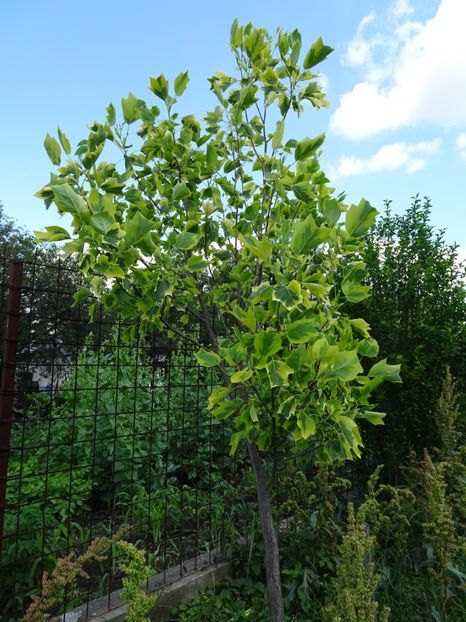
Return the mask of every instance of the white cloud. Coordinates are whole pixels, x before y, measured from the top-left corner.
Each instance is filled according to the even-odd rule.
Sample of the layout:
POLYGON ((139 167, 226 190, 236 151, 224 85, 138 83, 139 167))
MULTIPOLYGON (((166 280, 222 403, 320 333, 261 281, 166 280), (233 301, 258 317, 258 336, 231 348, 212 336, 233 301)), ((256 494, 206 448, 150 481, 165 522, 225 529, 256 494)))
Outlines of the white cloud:
POLYGON ((363 18, 358 26, 357 31, 348 48, 345 60, 349 65, 354 66, 362 65, 371 59, 371 50, 373 42, 366 40, 363 35, 364 31, 369 24, 375 20, 376 15, 373 11, 363 18))
POLYGON ((463 159, 466 159, 466 132, 462 132, 457 135, 457 136, 455 145, 460 154, 463 159))
POLYGON ((404 142, 398 142, 383 146, 373 155, 367 159, 350 156, 343 156, 338 160, 337 164, 330 172, 332 179, 344 177, 397 170, 401 169, 407 173, 413 173, 423 169, 427 162, 426 157, 435 153, 440 148, 441 140, 439 138, 429 141, 424 141, 412 144, 408 144, 404 142))
POLYGON ((349 47, 344 60, 349 65, 362 67, 364 73, 363 78, 351 91, 342 95, 339 106, 331 118, 330 128, 334 133, 353 139, 362 139, 385 131, 427 123, 442 127, 448 127, 466 124, 466 37, 463 30, 466 19, 466 0, 441 0, 436 15, 423 24, 409 19, 412 10, 408 2, 396 0, 387 14, 378 17, 371 13, 363 19, 349 47))
POLYGON ((319 82, 321 87, 324 92, 327 92, 329 87, 329 80, 327 75, 321 72, 317 75, 318 82, 319 82))
POLYGON ((409 0, 396 0, 394 4, 391 8, 392 13, 396 17, 400 17, 411 14, 415 11, 410 5, 409 0))

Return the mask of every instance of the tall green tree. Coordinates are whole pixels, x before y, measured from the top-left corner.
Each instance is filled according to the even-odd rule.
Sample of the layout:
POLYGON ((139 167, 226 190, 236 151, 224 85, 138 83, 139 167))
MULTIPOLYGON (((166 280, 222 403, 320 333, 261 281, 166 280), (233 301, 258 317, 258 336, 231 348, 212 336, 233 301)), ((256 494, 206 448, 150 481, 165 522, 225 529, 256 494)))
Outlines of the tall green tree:
MULTIPOLYGON (((87 322, 89 301, 84 301, 79 308, 72 306, 74 292, 79 290, 83 277, 74 258, 65 256, 60 247, 55 244, 39 243, 31 232, 17 224, 12 218, 7 215, 0 202, 0 281, 2 285, 0 293, 2 307, 6 308, 11 258, 23 259, 22 280, 22 318, 19 326, 20 334, 18 354, 31 366, 41 367, 44 372, 51 372, 60 357, 62 367, 65 358, 75 356, 77 347, 82 344, 90 329, 87 322)), ((20 393, 31 388, 32 368, 25 370, 24 365, 17 371, 21 377, 19 381, 20 393)), ((104 324, 100 331, 104 338, 110 333, 110 324, 104 324)), ((23 398, 16 402, 20 409, 25 403, 23 398)), ((0 357, 4 343, 0 340, 0 357)))
MULTIPOLYGON (((75 262, 71 258, 64 262, 60 248, 53 244, 38 244, 31 232, 20 226, 6 214, 0 202, 0 281, 2 285, 0 292, 2 309, 6 309, 11 258, 23 259, 22 300, 23 318, 20 323, 19 355, 25 357, 29 364, 51 369, 55 357, 76 353, 77 342, 83 342, 88 330, 83 321, 88 315, 84 304, 81 311, 71 307, 73 293, 77 290, 82 279, 75 262), (82 329, 79 335, 78 322, 82 329)), ((31 389, 31 370, 25 370, 23 365, 18 371, 20 391, 31 389)), ((17 408, 24 404, 24 398, 17 401, 17 408)), ((0 341, 0 357, 2 353, 3 341, 0 341)))
POLYGON ((435 417, 436 404, 441 392, 447 366, 458 380, 457 390, 466 395, 466 271, 459 259, 457 246, 445 243, 444 231, 436 231, 430 222, 431 200, 416 197, 404 214, 394 214, 387 203, 385 212, 369 232, 363 256, 368 272, 368 280, 372 288, 372 296, 362 302, 358 310, 371 325, 373 334, 385 354, 402 364, 404 383, 396 386, 381 386, 377 395, 379 406, 389 414, 383 434, 374 429, 368 430, 370 444, 377 461, 393 468, 405 459, 411 449, 421 453, 424 447, 431 450, 438 445, 438 433, 435 417))
POLYGON ((359 457, 362 444, 358 422, 382 423, 383 414, 372 411, 368 396, 384 379, 399 383, 399 368, 381 360, 364 371, 359 358, 375 358, 379 351, 366 322, 343 311, 345 302, 358 302, 369 295, 369 287, 361 283, 366 274, 362 260, 363 238, 378 212, 365 200, 350 206, 335 198, 317 159, 325 135, 297 140, 286 135, 286 120, 310 103, 315 109, 328 105, 314 69, 332 51, 320 38, 301 56, 301 34, 279 30, 274 38, 250 24, 242 27, 233 22, 230 41, 238 72, 233 76, 218 72, 208 80, 218 103, 200 123, 193 115, 179 116, 174 106, 190 80, 186 71, 179 74, 171 85, 163 74, 150 79, 150 90, 164 104, 165 112, 130 93, 121 102, 123 121, 118 123, 115 107, 109 104, 106 122, 92 124, 88 137, 79 143, 74 158, 61 163, 62 154, 71 155, 70 145, 61 131, 57 139, 47 136, 45 146, 58 171, 37 195, 73 217, 71 233, 60 227, 48 227, 39 237, 48 240, 66 240, 64 252, 77 255, 89 282, 89 291, 110 307, 117 305, 127 316, 140 318, 149 326, 165 330, 195 347, 199 365, 217 368, 224 384, 212 390, 208 405, 215 417, 229 421, 233 430, 230 441, 232 455, 241 443, 246 443, 256 482, 258 507, 265 546, 266 576, 272 622, 284 621, 278 545, 273 521, 266 461, 277 462, 286 452, 312 450, 322 463, 359 457), (121 152, 116 163, 108 163, 102 155, 108 143, 121 152), (199 321, 203 327, 204 342, 190 328, 199 321))
POLYGON ((0 247, 2 250, 2 254, 7 254, 13 256, 18 254, 27 255, 33 255, 36 246, 33 235, 29 232, 15 223, 15 221, 6 214, 4 208, 3 204, 0 200, 0 247))

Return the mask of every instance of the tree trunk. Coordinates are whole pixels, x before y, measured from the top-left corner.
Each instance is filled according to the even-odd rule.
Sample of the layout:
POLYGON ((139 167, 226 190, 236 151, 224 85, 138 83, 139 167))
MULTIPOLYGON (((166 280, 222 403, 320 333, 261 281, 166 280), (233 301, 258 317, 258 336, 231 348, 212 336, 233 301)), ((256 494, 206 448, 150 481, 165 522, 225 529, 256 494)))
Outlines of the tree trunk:
POLYGON ((257 447, 255 443, 248 443, 248 450, 252 465, 253 471, 255 476, 258 505, 262 533, 265 549, 265 559, 266 581, 271 619, 272 622, 284 622, 284 609, 281 585, 279 552, 277 540, 273 522, 272 509, 265 470, 257 447))
MULTIPOLYGON (((273 522, 272 509, 265 470, 256 444, 247 442, 247 446, 255 478, 260 521, 265 550, 265 560, 266 582, 269 604, 271 622, 284 622, 284 608, 281 584, 279 551, 278 544, 273 522)), ((218 338, 213 328, 213 324, 205 306, 202 296, 198 297, 203 314, 203 318, 213 348, 218 354, 218 338)), ((222 364, 220 367, 224 386, 229 386, 230 380, 222 364)), ((242 385, 241 394, 245 402, 249 401, 246 387, 242 385)))

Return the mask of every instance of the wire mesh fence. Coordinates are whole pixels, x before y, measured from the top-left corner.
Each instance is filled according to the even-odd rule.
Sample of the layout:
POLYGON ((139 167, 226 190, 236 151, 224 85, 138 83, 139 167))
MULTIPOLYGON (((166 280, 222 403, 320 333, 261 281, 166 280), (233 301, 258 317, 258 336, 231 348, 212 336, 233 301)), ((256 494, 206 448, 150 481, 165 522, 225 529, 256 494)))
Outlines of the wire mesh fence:
MULTIPOLYGON (((122 526, 127 528, 125 536, 145 549, 153 573, 165 573, 176 565, 182 575, 187 561, 213 549, 225 539, 225 518, 236 490, 241 467, 226 458, 229 449, 226 428, 211 418, 205 405, 212 386, 220 382, 213 372, 196 366, 190 343, 158 334, 143 333, 137 324, 130 324, 96 307, 93 322, 88 322, 88 301, 74 306, 72 297, 81 283, 76 267, 65 262, 42 263, 40 256, 14 264, 5 253, 0 263, 2 385, 0 399, 0 621, 19 621, 37 588, 44 570, 51 571, 59 557, 81 554, 98 535, 114 535, 122 526)), ((93 565, 88 578, 80 580, 75 588, 65 588, 59 608, 52 615, 81 605, 83 620, 90 614, 90 602, 99 597, 107 597, 107 608, 112 608, 111 594, 120 584, 121 577, 115 559, 110 554, 106 560, 93 565)), ((192 330, 201 341, 200 329, 193 321, 192 330)))

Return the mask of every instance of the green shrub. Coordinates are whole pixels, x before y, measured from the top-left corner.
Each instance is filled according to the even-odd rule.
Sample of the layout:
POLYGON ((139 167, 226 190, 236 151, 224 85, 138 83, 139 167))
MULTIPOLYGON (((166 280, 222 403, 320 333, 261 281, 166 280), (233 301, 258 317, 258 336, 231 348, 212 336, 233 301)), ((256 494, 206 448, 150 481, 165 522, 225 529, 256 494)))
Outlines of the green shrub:
POLYGON ((340 549, 341 558, 336 571, 336 579, 334 583, 334 601, 324 609, 324 618, 329 622, 373 622, 377 620, 384 622, 388 621, 389 610, 385 608, 378 614, 378 604, 374 597, 380 578, 376 571, 375 563, 372 559, 372 553, 375 541, 374 536, 369 535, 368 526, 365 519, 364 505, 355 516, 353 506, 350 502, 348 509, 348 527, 340 549))

